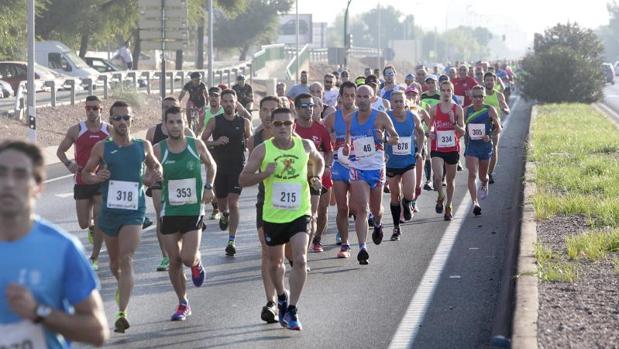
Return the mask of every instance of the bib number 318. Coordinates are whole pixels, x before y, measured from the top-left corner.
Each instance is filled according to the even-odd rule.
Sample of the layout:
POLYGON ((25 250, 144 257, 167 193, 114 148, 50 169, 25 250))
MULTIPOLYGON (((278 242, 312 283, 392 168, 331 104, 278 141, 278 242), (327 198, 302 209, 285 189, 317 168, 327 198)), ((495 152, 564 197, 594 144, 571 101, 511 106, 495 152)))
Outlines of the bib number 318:
POLYGON ((136 210, 138 209, 138 190, 139 186, 137 182, 121 181, 117 181, 110 180, 109 183, 107 201, 107 208, 115 209, 136 210))

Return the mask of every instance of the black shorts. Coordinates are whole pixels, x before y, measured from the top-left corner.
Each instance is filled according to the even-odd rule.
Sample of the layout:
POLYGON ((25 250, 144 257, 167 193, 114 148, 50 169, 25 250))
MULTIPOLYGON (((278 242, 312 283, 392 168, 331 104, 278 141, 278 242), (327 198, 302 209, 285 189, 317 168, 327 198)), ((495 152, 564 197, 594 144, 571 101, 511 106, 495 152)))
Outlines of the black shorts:
POLYGON ((160 181, 155 183, 146 189, 145 194, 146 196, 151 197, 152 197, 152 190, 161 190, 162 188, 162 182, 160 181))
POLYGON ((436 158, 434 157, 442 158, 445 162, 446 164, 451 165, 455 165, 458 163, 460 155, 458 151, 450 152, 442 152, 432 151, 431 154, 431 158, 436 158))
POLYGON ((203 226, 203 216, 162 216, 161 219, 161 224, 160 229, 162 234, 166 235, 178 233, 184 234, 190 231, 201 230, 203 226))
POLYGON ((100 184, 74 184, 74 200, 84 200, 91 199, 97 195, 101 195, 100 191, 99 193, 100 184))
POLYGON ((275 246, 282 245, 290 241, 290 238, 298 233, 304 233, 309 234, 310 230, 310 225, 311 219, 309 215, 304 215, 288 223, 274 223, 263 221, 263 227, 266 244, 269 246, 275 246))
POLYGON ((321 189, 322 190, 315 190, 311 185, 309 186, 310 190, 310 195, 313 196, 321 196, 328 192, 328 190, 327 188, 323 186, 321 189))
POLYGON ((263 227, 262 212, 263 214, 263 202, 257 202, 256 205, 256 228, 259 229, 263 227))
POLYGON ((217 172, 213 185, 216 197, 220 199, 224 198, 228 196, 228 194, 236 194, 240 195, 242 190, 239 184, 240 169, 238 172, 224 173, 226 172, 217 172))
POLYGON ((391 178, 396 176, 401 175, 412 169, 415 169, 415 164, 412 164, 408 166, 403 168, 386 168, 386 176, 391 178))

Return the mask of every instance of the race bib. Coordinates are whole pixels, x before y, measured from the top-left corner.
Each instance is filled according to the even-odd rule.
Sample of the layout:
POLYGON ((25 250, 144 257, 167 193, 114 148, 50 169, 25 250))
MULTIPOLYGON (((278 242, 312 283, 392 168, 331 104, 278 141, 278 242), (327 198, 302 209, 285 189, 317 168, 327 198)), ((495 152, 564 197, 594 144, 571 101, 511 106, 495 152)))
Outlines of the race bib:
POLYGON ((438 131, 436 132, 437 140, 437 148, 447 148, 454 147, 456 143, 455 135, 455 131, 453 130, 441 130, 443 131, 438 131))
POLYGON ((171 206, 188 205, 197 203, 196 182, 196 178, 186 178, 188 179, 174 180, 168 180, 168 199, 171 206))
POLYGON ((35 324, 27 320, 24 320, 18 323, 0 325, 0 348, 13 349, 42 349, 47 348, 43 326, 39 324, 35 324))
POLYGON ((301 192, 301 185, 298 183, 294 183, 278 182, 272 184, 272 206, 277 209, 294 210, 300 208, 301 192))
POLYGON ((408 136, 409 137, 404 137, 400 138, 398 144, 392 147, 394 156, 395 155, 410 155, 412 152, 412 137, 408 136))
POLYGON ((136 210, 138 209, 138 190, 139 186, 138 182, 111 180, 110 179, 108 189, 107 203, 107 208, 113 209, 136 210))
POLYGON ((376 151, 373 137, 363 137, 353 140, 353 146, 354 150, 357 157, 366 157, 370 155, 376 151))
POLYGON ((468 130, 469 138, 472 140, 478 140, 482 139, 485 135, 485 128, 486 130, 485 124, 477 123, 472 123, 468 124, 468 130))

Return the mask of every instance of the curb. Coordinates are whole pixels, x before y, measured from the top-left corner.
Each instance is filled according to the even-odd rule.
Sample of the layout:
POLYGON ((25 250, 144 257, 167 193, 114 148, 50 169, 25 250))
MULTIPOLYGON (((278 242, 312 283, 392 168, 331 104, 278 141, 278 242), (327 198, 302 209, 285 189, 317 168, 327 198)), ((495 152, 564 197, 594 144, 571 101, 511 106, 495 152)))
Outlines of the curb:
MULTIPOLYGON (((535 257, 535 247, 537 240, 535 213, 533 205, 533 197, 536 191, 534 179, 535 175, 535 163, 528 160, 526 155, 524 192, 518 260, 513 324, 512 335, 512 348, 529 348, 534 349, 538 348, 537 337, 538 305, 538 286, 537 265, 535 257)), ((528 152, 532 131, 532 126, 537 113, 537 107, 533 105, 532 109, 528 135, 526 141, 528 152)))

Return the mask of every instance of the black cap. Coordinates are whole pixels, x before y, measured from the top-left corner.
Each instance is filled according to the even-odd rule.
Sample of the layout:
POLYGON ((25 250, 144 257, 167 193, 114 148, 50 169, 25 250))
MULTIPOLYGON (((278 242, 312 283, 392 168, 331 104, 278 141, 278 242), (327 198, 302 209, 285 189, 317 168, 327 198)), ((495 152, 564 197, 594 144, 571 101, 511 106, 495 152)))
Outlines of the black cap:
POLYGON ((201 74, 198 72, 193 72, 190 74, 190 78, 193 79, 197 79, 201 78, 201 74))
POLYGON ((208 91, 209 95, 217 95, 217 96, 221 95, 222 90, 218 87, 210 87, 208 91))

